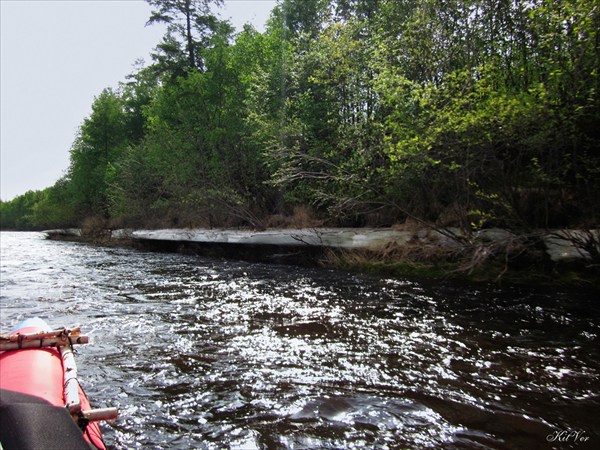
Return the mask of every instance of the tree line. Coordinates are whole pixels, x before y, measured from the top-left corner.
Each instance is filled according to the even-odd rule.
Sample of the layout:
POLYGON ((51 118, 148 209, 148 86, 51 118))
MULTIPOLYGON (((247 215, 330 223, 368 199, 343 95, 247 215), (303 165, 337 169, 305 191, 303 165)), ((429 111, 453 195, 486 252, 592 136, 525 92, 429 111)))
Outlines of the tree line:
POLYGON ((239 33, 212 12, 221 0, 148 0, 154 9, 148 23, 165 22, 168 30, 147 66, 141 65, 116 88, 107 88, 96 97, 72 144, 69 169, 53 186, 0 203, 1 228, 32 229, 79 226, 86 220, 96 220, 110 227, 267 226, 294 225, 294 212, 309 211, 322 224, 344 226, 389 226, 409 220, 473 230, 493 226, 521 229, 598 225, 600 176, 600 5, 592 0, 281 0, 273 10, 263 33, 248 25, 239 33))

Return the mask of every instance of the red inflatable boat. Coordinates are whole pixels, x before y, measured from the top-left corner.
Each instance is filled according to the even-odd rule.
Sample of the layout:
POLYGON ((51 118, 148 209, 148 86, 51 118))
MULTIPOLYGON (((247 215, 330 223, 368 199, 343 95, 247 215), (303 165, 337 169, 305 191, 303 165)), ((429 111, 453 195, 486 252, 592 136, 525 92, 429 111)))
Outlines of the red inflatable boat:
POLYGON ((0 335, 0 447, 5 450, 16 449, 98 449, 105 450, 105 446, 97 421, 115 418, 117 413, 113 407, 93 411, 77 379, 77 371, 71 349, 72 344, 87 342, 87 337, 79 335, 79 329, 69 330, 52 330, 45 321, 36 318, 24 321, 7 335, 0 335))

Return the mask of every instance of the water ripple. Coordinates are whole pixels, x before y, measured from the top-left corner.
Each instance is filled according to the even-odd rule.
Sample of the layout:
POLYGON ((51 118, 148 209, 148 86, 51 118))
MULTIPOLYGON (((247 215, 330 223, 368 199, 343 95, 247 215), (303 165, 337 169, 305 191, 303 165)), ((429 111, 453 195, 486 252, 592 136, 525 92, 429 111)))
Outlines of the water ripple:
POLYGON ((47 241, 34 233, 2 233, 1 298, 0 324, 3 332, 25 317, 39 315, 55 326, 81 324, 93 343, 78 352, 81 380, 96 406, 119 406, 121 419, 104 427, 106 440, 115 448, 298 449, 333 448, 548 448, 547 435, 562 430, 585 430, 592 443, 599 444, 600 309, 596 300, 581 293, 486 287, 474 288, 359 276, 326 270, 255 264, 47 241))

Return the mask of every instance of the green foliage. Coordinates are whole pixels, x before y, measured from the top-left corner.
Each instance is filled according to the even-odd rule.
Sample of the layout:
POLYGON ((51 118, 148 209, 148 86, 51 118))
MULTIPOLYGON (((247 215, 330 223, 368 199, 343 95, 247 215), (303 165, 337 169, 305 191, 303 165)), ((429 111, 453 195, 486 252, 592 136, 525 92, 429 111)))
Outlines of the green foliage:
POLYGON ((188 70, 204 69, 204 57, 203 53, 214 32, 219 25, 219 20, 211 13, 210 4, 221 5, 222 0, 146 0, 154 9, 147 24, 162 23, 167 24, 167 34, 162 42, 157 48, 157 52, 154 56, 163 72, 175 77, 185 74, 188 70))
POLYGON ((76 217, 69 200, 70 196, 68 183, 66 179, 62 178, 53 186, 41 191, 30 191, 10 201, 0 202, 0 229, 27 230, 37 230, 70 227, 75 223, 76 217))
POLYGON ((514 227, 563 226, 573 221, 597 222, 597 200, 590 195, 589 185, 597 186, 598 178, 593 173, 598 167, 598 134, 590 124, 598 119, 597 78, 598 56, 591 51, 598 27, 598 13, 587 2, 545 2, 541 5, 502 3, 492 10, 489 5, 471 1, 444 5, 434 1, 419 10, 407 8, 405 3, 386 3, 382 18, 404 29, 391 35, 392 27, 382 27, 383 44, 377 49, 382 68, 377 82, 382 104, 386 109, 386 143, 390 164, 387 183, 396 201, 430 219, 443 218, 445 210, 461 205, 461 212, 454 222, 465 227, 495 224, 514 227))
POLYGON ((72 196, 71 200, 76 209, 82 217, 91 216, 108 217, 109 211, 107 192, 111 178, 110 174, 111 164, 119 159, 128 145, 125 114, 122 101, 118 94, 109 89, 105 89, 95 100, 92 106, 92 112, 89 118, 85 119, 80 129, 79 134, 71 150, 71 163, 68 174, 72 196))
POLYGON ((600 186, 600 99, 598 37, 600 18, 597 1, 565 0, 483 2, 479 0, 284 0, 275 7, 263 34, 248 25, 236 36, 228 23, 215 19, 209 7, 222 2, 205 0, 150 0, 154 12, 149 22, 165 22, 169 28, 149 67, 138 68, 118 90, 107 89, 97 97, 74 142, 68 174, 49 189, 1 203, 2 228, 33 228, 75 224, 88 216, 109 219, 116 225, 138 226, 237 225, 264 226, 270 213, 279 215, 308 203, 334 225, 389 225, 407 218, 472 229, 494 226, 519 228, 597 225, 600 218, 597 192, 600 186))

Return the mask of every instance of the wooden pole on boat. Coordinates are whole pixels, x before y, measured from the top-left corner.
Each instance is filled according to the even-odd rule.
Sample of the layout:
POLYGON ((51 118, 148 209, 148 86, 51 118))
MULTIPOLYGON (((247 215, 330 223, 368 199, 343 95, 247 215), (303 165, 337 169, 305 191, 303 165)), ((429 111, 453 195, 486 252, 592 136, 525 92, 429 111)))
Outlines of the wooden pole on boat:
POLYGON ((63 360, 64 384, 65 407, 77 422, 82 418, 89 421, 94 421, 113 420, 117 418, 118 414, 118 409, 113 407, 86 410, 82 410, 82 407, 79 394, 79 385, 77 368, 71 345, 69 344, 59 347, 60 352, 63 360))
POLYGON ((79 387, 77 369, 71 345, 67 343, 67 345, 59 347, 63 362, 64 384, 65 406, 72 415, 81 413, 81 404, 79 396, 79 387))
POLYGON ((54 330, 46 331, 42 331, 31 333, 26 333, 0 334, 0 340, 4 340, 14 342, 29 340, 38 340, 47 338, 63 336, 63 335, 70 336, 74 338, 80 335, 80 327, 74 327, 72 328, 63 328, 54 330))
POLYGON ((113 420, 118 417, 118 409, 113 407, 107 408, 102 408, 87 410, 82 410, 81 413, 84 419, 91 421, 100 421, 113 420))
POLYGON ((65 336, 60 336, 58 337, 54 337, 40 338, 36 340, 27 339, 20 341, 10 341, 0 340, 0 351, 4 351, 24 349, 58 347, 74 344, 87 344, 89 340, 88 336, 80 336, 72 338, 65 336))
POLYGON ((80 335, 80 327, 75 327, 70 329, 64 328, 55 330, 30 333, 24 333, 4 334, 0 335, 0 351, 16 350, 32 348, 57 347, 76 344, 83 344, 88 343, 88 337, 80 335))

